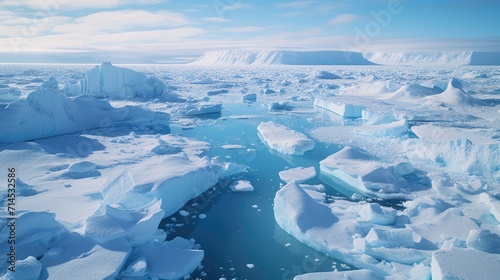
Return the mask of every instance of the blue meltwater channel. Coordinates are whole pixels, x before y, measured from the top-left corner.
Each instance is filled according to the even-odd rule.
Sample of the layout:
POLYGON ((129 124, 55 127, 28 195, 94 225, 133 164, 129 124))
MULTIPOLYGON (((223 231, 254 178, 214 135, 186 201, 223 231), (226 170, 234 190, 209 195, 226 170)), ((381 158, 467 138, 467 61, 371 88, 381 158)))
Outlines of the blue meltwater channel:
MULTIPOLYGON (((213 189, 187 203, 183 209, 191 213, 186 217, 177 214, 164 220, 161 225, 174 224, 183 224, 170 232, 167 239, 172 239, 176 236, 187 238, 194 238, 205 252, 205 257, 202 263, 203 267, 192 274, 192 278, 217 279, 223 277, 227 279, 292 279, 295 275, 314 272, 353 269, 344 263, 323 254, 304 245, 288 234, 276 224, 273 209, 273 200, 280 187, 279 172, 286 169, 301 166, 305 167, 314 166, 319 174, 319 161, 339 150, 340 146, 328 146, 317 142, 314 150, 307 152, 304 156, 288 157, 269 151, 258 136, 257 127, 260 122, 269 120, 285 125, 290 128, 306 134, 313 126, 307 119, 317 113, 296 115, 292 114, 271 114, 258 105, 233 104, 225 106, 220 119, 207 119, 204 124, 188 130, 183 130, 178 126, 172 125, 172 133, 207 142, 214 147, 202 155, 211 157, 220 156, 226 160, 248 166, 250 170, 239 177, 244 180, 249 180, 256 190, 252 192, 231 192, 228 186, 235 178, 220 183, 213 189), (234 143, 245 148, 225 149, 220 146, 234 143), (257 117, 245 119, 230 118, 235 115, 253 115, 257 117), (206 218, 200 219, 198 214, 205 214, 206 218)), ((329 195, 343 196, 332 188, 326 188, 329 195)), ((317 177, 305 183, 314 184, 322 183, 317 177)))

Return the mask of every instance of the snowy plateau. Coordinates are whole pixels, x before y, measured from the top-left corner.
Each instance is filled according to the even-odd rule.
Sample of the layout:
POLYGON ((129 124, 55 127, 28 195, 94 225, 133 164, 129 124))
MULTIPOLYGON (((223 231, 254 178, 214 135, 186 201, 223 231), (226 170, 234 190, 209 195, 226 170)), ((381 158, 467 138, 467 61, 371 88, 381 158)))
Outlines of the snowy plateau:
POLYGON ((1 172, 0 279, 409 279, 495 279, 500 273, 500 70, 497 53, 377 54, 275 51, 271 52, 211 51, 189 65, 80 65, 4 64, 0 69, 0 168, 1 172), (9 178, 17 179, 9 186, 9 178))

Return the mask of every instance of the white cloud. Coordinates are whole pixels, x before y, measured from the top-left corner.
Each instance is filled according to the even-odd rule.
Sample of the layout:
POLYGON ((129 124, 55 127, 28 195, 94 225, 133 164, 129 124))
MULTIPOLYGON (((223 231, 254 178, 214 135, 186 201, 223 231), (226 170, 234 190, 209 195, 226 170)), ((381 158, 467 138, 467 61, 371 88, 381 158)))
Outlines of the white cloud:
POLYGON ((167 27, 176 27, 188 25, 190 22, 185 16, 179 13, 174 13, 167 11, 161 11, 153 12, 141 10, 120 10, 122 11, 102 12, 94 13, 83 17, 77 18, 66 24, 56 26, 52 31, 54 33, 70 33, 93 34, 97 34, 111 32, 118 32, 137 29, 161 29, 167 27))
POLYGON ((346 24, 354 21, 359 17, 353 14, 342 14, 340 15, 339 15, 329 21, 328 24, 333 25, 337 25, 346 24))
POLYGON ((205 21, 216 23, 219 23, 232 22, 232 20, 227 19, 219 17, 210 17, 206 18, 203 18, 204 22, 205 21))
POLYGON ((291 1, 293 2, 290 2, 280 3, 276 5, 281 8, 300 9, 309 7, 317 2, 313 1, 291 1))
POLYGON ((189 41, 194 37, 205 33, 204 29, 189 27, 182 27, 173 29, 142 31, 123 32, 111 34, 96 34, 98 35, 71 33, 54 35, 40 36, 29 38, 0 38, 0 52, 51 52, 55 50, 59 52, 76 51, 113 50, 118 50, 127 51, 132 53, 142 49, 144 45, 154 44, 159 47, 155 50, 160 54, 169 45, 174 45, 189 41))
POLYGON ((35 11, 55 13, 65 10, 95 9, 112 8, 133 4, 138 5, 146 5, 167 2, 163 0, 87 0, 83 1, 67 0, 25 0, 21 1, 17 0, 5 0, 0 3, 0 8, 19 7, 31 9, 35 11))
POLYGON ((254 32, 262 31, 268 29, 269 27, 250 26, 246 26, 244 27, 234 27, 222 29, 222 31, 229 32, 239 33, 254 32))
POLYGON ((230 4, 222 6, 221 10, 224 12, 227 11, 232 11, 242 9, 248 9, 252 7, 248 4, 243 3, 239 2, 239 3, 230 4))

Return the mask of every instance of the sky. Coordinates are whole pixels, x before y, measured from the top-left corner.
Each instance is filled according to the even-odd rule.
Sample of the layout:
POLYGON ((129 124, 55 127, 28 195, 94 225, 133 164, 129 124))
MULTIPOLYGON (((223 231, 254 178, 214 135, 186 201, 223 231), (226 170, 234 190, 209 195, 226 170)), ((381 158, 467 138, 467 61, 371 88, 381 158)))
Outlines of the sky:
POLYGON ((328 1, 310 0, 284 1, 246 0, 105 0, 0 0, 0 63, 21 62, 58 63, 99 63, 106 60, 115 63, 183 63, 193 61, 206 51, 227 49, 264 50, 342 50, 362 52, 427 52, 450 51, 500 51, 500 0, 332 0, 328 1))

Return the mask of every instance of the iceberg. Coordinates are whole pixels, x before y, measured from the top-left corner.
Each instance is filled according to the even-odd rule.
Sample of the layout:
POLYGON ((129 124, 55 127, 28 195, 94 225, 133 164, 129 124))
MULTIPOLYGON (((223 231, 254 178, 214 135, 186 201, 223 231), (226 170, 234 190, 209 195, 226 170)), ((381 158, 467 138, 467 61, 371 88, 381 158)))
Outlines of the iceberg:
POLYGON ((71 96, 89 95, 98 98, 114 99, 118 100, 131 99, 160 99, 164 101, 179 101, 178 97, 174 94, 168 92, 166 85, 162 81, 155 77, 147 77, 143 74, 127 68, 113 66, 110 62, 106 62, 90 70, 86 71, 84 78, 73 84, 67 83, 64 90, 66 95, 71 96))
POLYGON ((302 155, 306 152, 312 150, 314 147, 314 142, 301 133, 290 129, 285 126, 272 122, 261 122, 257 128, 259 135, 263 140, 271 149, 279 152, 286 155, 302 155))
POLYGON ((405 52, 390 52, 364 53, 363 55, 366 59, 374 63, 389 65, 448 65, 452 66, 467 65, 500 65, 500 52, 490 52, 469 51, 465 52, 437 52, 433 53, 405 52))
POLYGON ((342 51, 287 51, 283 50, 265 51, 260 52, 256 51, 230 50, 214 51, 206 52, 199 58, 190 64, 199 65, 373 65, 373 63, 364 58, 361 53, 342 51))
POLYGON ((365 107, 360 105, 356 105, 339 102, 323 98, 314 98, 314 106, 316 106, 330 111, 335 113, 340 116, 347 118, 362 118, 362 111, 365 110, 365 107))
POLYGON ((127 106, 119 108, 112 107, 107 101, 102 101, 90 96, 67 97, 57 90, 57 80, 51 78, 37 90, 31 93, 25 98, 20 99, 0 109, 0 142, 7 143, 12 143, 49 137, 77 132, 90 129, 117 126, 140 126, 169 128, 170 116, 166 113, 147 111, 135 106, 127 106))

